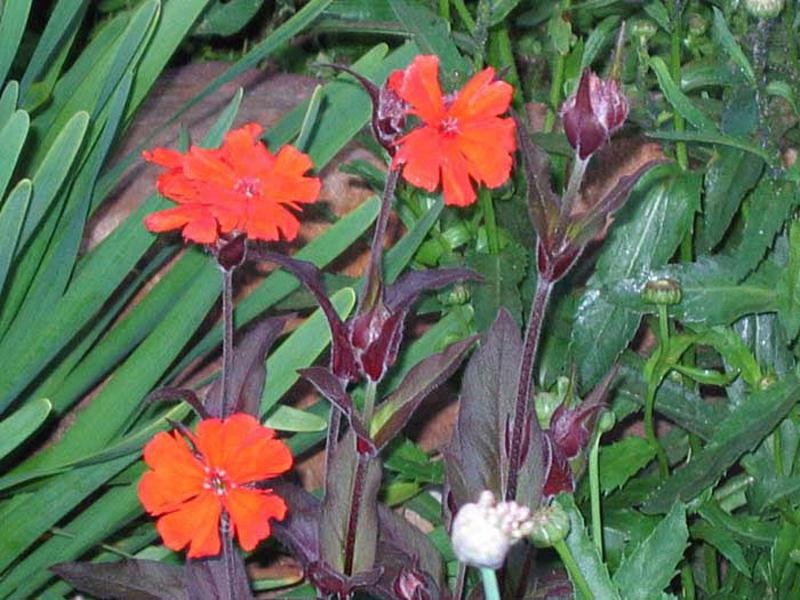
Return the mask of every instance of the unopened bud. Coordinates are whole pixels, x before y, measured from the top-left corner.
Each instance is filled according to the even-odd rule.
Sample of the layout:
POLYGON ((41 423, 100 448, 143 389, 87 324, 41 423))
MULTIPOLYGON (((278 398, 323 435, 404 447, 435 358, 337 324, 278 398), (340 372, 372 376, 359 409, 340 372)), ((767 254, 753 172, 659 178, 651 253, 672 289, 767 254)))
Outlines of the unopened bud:
POLYGON ((630 24, 629 27, 631 38, 637 40, 641 43, 645 43, 651 39, 657 32, 657 27, 655 23, 647 19, 637 19, 630 24))
POLYGON ((533 513, 532 518, 534 526, 531 533, 530 538, 535 545, 542 548, 550 547, 566 538, 570 529, 570 522, 568 514, 556 501, 550 505, 539 509, 533 513))
POLYGON ((621 89, 618 81, 614 79, 603 80, 587 69, 582 76, 575 94, 566 100, 561 109, 561 116, 565 133, 570 144, 576 151, 583 161, 605 144, 613 133, 621 127, 627 118, 629 110, 628 102, 621 89))
POLYGON ((698 13, 690 13, 688 20, 688 31, 691 36, 696 37, 700 37, 704 35, 708 29, 709 24, 707 19, 698 13))
POLYGON ((744 5, 746 10, 753 16, 760 19, 771 19, 779 15, 783 9, 784 5, 784 0, 745 0, 744 5))
POLYGON ((490 491, 482 491, 478 502, 463 505, 453 521, 451 538, 454 551, 460 561, 475 567, 497 569, 501 567, 510 548, 513 544, 532 533, 533 527, 530 510, 512 501, 497 503, 494 494, 490 491))
POLYGON ((664 305, 672 305, 681 302, 682 293, 681 288, 679 283, 673 279, 669 278, 661 278, 648 281, 641 293, 642 299, 649 304, 664 305))

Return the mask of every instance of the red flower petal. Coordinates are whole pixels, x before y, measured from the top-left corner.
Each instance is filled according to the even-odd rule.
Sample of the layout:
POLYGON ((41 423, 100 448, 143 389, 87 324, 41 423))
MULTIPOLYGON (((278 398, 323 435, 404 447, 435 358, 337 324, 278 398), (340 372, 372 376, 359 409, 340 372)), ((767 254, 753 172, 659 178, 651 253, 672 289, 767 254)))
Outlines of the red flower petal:
POLYGON ((193 455, 186 441, 176 433, 170 434, 163 432, 156 435, 144 448, 145 461, 152 470, 145 473, 138 486, 139 497, 146 510, 151 514, 156 515, 174 510, 186 501, 202 493, 205 476, 203 466, 193 455))
POLYGON ((253 550, 260 541, 269 537, 271 530, 269 519, 283 520, 287 511, 286 505, 282 498, 268 491, 239 488, 230 492, 224 499, 226 509, 229 514, 241 547, 246 551, 253 550))
POLYGON ((465 127, 458 139, 458 148, 463 154, 469 165, 469 171, 473 178, 484 183, 491 188, 499 187, 509 179, 513 162, 511 154, 516 150, 515 124, 513 120, 507 119, 493 118, 465 127))
POLYGON ((221 549, 219 529, 222 506, 216 495, 210 492, 205 492, 196 498, 184 504, 182 508, 159 518, 156 527, 166 546, 172 550, 179 551, 189 544, 188 557, 193 558, 218 555, 221 549))
POLYGON ((446 205, 465 206, 472 204, 477 197, 469 177, 469 165, 460 153, 449 147, 443 154, 442 158, 441 171, 444 201, 446 205))
POLYGON ((436 55, 418 55, 413 61, 403 72, 402 80, 396 76, 390 78, 389 84, 396 93, 411 106, 410 112, 418 116, 428 124, 436 126, 446 116, 443 97, 438 77, 439 59, 436 55))
POLYGON ((183 157, 181 153, 171 149, 163 148, 156 148, 152 151, 143 151, 142 155, 144 159, 155 164, 172 169, 180 167, 182 163, 183 157))
POLYGON ((494 117, 506 112, 509 108, 513 94, 513 87, 505 81, 494 81, 495 71, 490 66, 474 76, 469 80, 458 94, 450 109, 449 113, 461 122, 477 118, 494 117))
POLYGON ((402 165, 404 178, 411 184, 431 192, 437 188, 440 178, 440 161, 442 157, 441 138, 437 130, 431 127, 424 126, 411 132, 399 140, 399 148, 394 158, 394 165, 402 165))
POLYGON ((248 123, 241 128, 230 132, 226 135, 221 150, 221 154, 224 159, 233 169, 238 177, 256 177, 273 168, 276 159, 259 140, 263 130, 260 125, 253 123, 248 123))

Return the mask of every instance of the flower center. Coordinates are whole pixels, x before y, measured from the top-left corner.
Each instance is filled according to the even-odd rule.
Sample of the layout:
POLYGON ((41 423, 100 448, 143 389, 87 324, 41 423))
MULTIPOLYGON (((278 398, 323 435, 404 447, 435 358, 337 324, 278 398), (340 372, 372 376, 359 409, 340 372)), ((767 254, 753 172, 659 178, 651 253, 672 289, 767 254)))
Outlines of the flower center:
POLYGON ((205 467, 206 478, 203 485, 204 489, 211 490, 218 496, 222 496, 226 495, 228 491, 236 488, 237 484, 233 482, 224 470, 220 469, 212 469, 209 467, 205 467))
POLYGON ((449 137, 454 136, 460 133, 458 119, 452 116, 448 116, 447 118, 441 120, 439 124, 439 130, 442 135, 449 137))
POLYGON ((260 180, 256 177, 244 177, 237 180, 234 189, 237 192, 245 194, 249 199, 259 194, 260 188, 260 180))

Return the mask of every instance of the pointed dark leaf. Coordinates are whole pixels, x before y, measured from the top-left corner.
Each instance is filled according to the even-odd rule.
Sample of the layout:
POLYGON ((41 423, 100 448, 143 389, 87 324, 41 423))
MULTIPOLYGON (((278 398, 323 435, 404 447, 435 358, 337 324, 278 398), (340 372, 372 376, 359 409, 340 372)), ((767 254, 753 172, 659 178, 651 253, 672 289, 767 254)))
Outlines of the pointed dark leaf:
POLYGON ((234 547, 232 537, 228 535, 222 535, 222 552, 217 556, 198 559, 188 559, 186 567, 186 577, 189 596, 192 600, 251 600, 253 596, 250 590, 249 582, 245 569, 244 559, 239 550, 234 547))
POLYGON ((608 217, 621 208, 627 200, 633 187, 652 168, 668 161, 661 159, 647 162, 630 175, 622 176, 613 188, 601 199, 590 207, 588 211, 576 219, 568 226, 567 237, 572 245, 579 248, 584 246, 592 240, 605 226, 608 217))
POLYGON ((380 504, 378 510, 380 527, 379 532, 379 563, 390 569, 392 564, 383 553, 383 548, 390 546, 407 557, 403 564, 405 566, 410 566, 415 563, 430 576, 437 585, 442 585, 444 574, 444 563, 441 554, 426 535, 402 516, 380 504))
POLYGON ((49 567, 52 571, 77 589, 103 599, 136 600, 190 600, 190 596, 186 588, 184 570, 182 566, 171 565, 156 561, 135 559, 109 563, 65 562, 49 567))
POLYGON ((550 498, 562 492, 573 493, 575 486, 573 474, 567 457, 564 451, 553 439, 549 431, 544 433, 544 444, 543 444, 546 469, 546 476, 542 492, 546 498, 550 498))
POLYGON ((348 560, 345 553, 351 550, 352 574, 371 570, 375 563, 378 531, 377 498, 381 480, 381 468, 378 460, 356 452, 356 438, 351 430, 337 445, 332 457, 328 459, 332 461, 330 472, 336 475, 328 483, 322 506, 322 514, 319 523, 320 551, 321 559, 339 573, 345 573, 348 560))
POLYGON ((364 425, 355 413, 352 399, 345 389, 343 384, 329 369, 322 367, 311 367, 298 370, 301 376, 310 382, 345 415, 362 448, 367 452, 374 455, 377 451, 364 425))
POLYGON ((387 309, 393 313, 407 310, 414 301, 422 292, 439 289, 460 281, 480 281, 480 276, 470 269, 458 268, 444 268, 440 269, 432 269, 411 271, 402 276, 398 281, 386 289, 384 303, 387 309))
POLYGON ((373 597, 397 600, 438 600, 443 597, 438 585, 430 575, 421 569, 417 560, 392 544, 380 541, 378 548, 379 557, 382 564, 381 576, 373 585, 365 587, 364 591, 371 593, 373 597))
POLYGON ((186 388, 181 388, 164 387, 155 390, 146 397, 145 402, 161 402, 165 401, 169 402, 180 401, 185 402, 190 405, 195 412, 199 417, 204 419, 212 416, 194 391, 186 388))
POLYGON ((514 411, 520 359, 522 355, 522 341, 519 330, 513 319, 505 309, 501 309, 495 321, 477 350, 469 360, 463 379, 458 417, 452 441, 446 454, 446 472, 457 506, 473 501, 484 490, 490 490, 498 497, 502 496, 504 485, 502 479, 508 468, 508 456, 504 447, 507 436, 507 425, 514 411))
POLYGON ((283 482, 272 485, 272 489, 284 500, 290 508, 286 518, 282 521, 275 521, 271 523, 274 537, 289 549, 292 555, 306 570, 314 563, 319 561, 319 528, 321 505, 320 500, 297 485, 292 483, 283 482))
MULTIPOLYGON (((230 413, 243 412, 256 416, 260 413, 260 402, 267 375, 265 360, 267 353, 282 332, 292 314, 266 319, 248 332, 235 348, 232 374, 230 382, 231 388, 231 398, 236 401, 230 413)), ((205 405, 210 415, 218 417, 223 414, 220 394, 221 380, 217 379, 209 390, 205 405)))
POLYGON ((412 368, 398 387, 378 408, 373 425, 380 424, 374 437, 375 444, 379 450, 383 448, 402 431, 426 397, 455 372, 478 337, 472 336, 450 345, 441 352, 425 358, 412 368))
POLYGON ((526 174, 527 184, 527 196, 530 219, 539 239, 544 241, 548 248, 551 249, 551 235, 555 229, 560 211, 560 202, 558 196, 553 192, 548 157, 533 141, 523 121, 516 113, 512 112, 517 128, 517 136, 526 174))
POLYGON ((347 328, 325 293, 322 277, 322 273, 313 263, 288 257, 278 253, 258 249, 250 253, 253 258, 273 262, 285 268, 298 278, 315 298, 326 316, 331 332, 333 342, 332 347, 332 367, 335 374, 340 377, 355 379, 359 377, 359 372, 349 339, 347 328))

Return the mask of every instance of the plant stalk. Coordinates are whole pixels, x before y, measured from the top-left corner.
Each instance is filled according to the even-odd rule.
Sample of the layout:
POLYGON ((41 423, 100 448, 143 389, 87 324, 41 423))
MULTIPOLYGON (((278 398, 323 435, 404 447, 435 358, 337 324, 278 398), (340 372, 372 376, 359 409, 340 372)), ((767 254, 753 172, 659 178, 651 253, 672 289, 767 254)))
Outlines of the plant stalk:
POLYGON ((485 600, 501 600, 501 598, 496 574, 494 570, 483 566, 480 570, 483 586, 485 600))
POLYGON ((231 383, 234 355, 234 330, 233 297, 233 269, 221 268, 222 274, 222 308, 223 330, 223 358, 220 395, 221 399, 221 417, 225 418, 233 412, 235 408, 236 399, 231 397, 231 383))
POLYGON ((344 553, 344 574, 348 576, 352 575, 358 525, 363 497, 365 478, 370 457, 364 454, 357 453, 357 459, 355 472, 353 478, 353 483, 351 495, 350 513, 348 519, 344 553))
POLYGON ((373 417, 376 397, 377 393, 377 382, 368 379, 366 385, 364 402, 362 416, 362 421, 367 432, 370 432, 371 426, 371 422, 373 417))
POLYGON ((575 587, 586 600, 595 598, 590 587, 573 556, 569 548, 562 539, 553 545, 566 569, 575 587))
POLYGON ((669 466, 668 459, 664 450, 657 438, 655 429, 654 418, 654 406, 656 393, 658 386, 658 382, 648 381, 647 385, 645 403, 645 430, 648 441, 656 453, 659 464, 659 472, 662 479, 666 477, 669 473, 669 466))
POLYGON ((488 249, 490 254, 499 254, 500 248, 492 196, 488 189, 482 187, 478 194, 480 205, 482 210, 486 232, 488 249))
POLYGON ((383 245, 396 187, 400 174, 400 169, 389 169, 386 179, 380 211, 376 224, 371 247, 370 259, 367 270, 367 276, 360 303, 359 311, 373 307, 378 300, 382 284, 383 245))
MULTIPOLYGON (((680 88, 681 82, 681 45, 682 43, 681 10, 678 2, 672 2, 673 7, 671 23, 672 30, 671 37, 671 49, 670 58, 671 76, 676 85, 680 88)), ((682 170, 688 170, 688 157, 686 143, 679 140, 676 144, 676 158, 678 163, 682 170)), ((676 132, 681 132, 685 131, 685 118, 676 111, 674 114, 674 128, 676 132)))
POLYGON ((515 499, 517 488, 518 472, 521 467, 524 427, 526 423, 531 422, 535 423, 536 415, 530 419, 533 408, 530 398, 533 369, 536 356, 544 318, 554 283, 539 276, 527 326, 520 366, 510 447, 509 468, 505 498, 511 500, 515 499))
POLYGON ((602 434, 598 428, 595 434, 591 449, 589 455, 589 462, 588 466, 590 486, 590 496, 592 523, 592 539, 602 561, 604 557, 604 550, 602 520, 600 497, 599 466, 599 443, 602 434))

